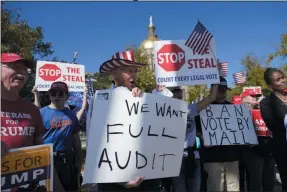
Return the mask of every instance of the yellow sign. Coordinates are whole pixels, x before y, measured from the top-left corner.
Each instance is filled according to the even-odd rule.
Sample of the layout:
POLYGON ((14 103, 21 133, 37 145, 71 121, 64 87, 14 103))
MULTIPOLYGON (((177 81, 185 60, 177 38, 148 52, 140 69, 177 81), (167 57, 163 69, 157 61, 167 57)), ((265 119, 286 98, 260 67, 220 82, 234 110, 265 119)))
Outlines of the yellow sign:
POLYGON ((15 149, 10 150, 7 156, 3 157, 1 163, 1 190, 16 188, 24 188, 31 187, 32 184, 46 187, 47 191, 53 191, 53 149, 52 144, 44 144, 46 145, 41 145, 21 148, 15 149))

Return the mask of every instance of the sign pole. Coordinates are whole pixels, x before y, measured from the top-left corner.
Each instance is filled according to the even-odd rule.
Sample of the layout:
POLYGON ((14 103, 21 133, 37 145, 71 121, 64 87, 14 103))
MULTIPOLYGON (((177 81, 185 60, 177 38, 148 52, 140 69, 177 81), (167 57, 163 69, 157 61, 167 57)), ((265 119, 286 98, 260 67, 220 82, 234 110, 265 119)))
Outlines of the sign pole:
POLYGON ((74 57, 72 63, 73 64, 75 64, 78 54, 78 52, 76 52, 74 53, 74 57))

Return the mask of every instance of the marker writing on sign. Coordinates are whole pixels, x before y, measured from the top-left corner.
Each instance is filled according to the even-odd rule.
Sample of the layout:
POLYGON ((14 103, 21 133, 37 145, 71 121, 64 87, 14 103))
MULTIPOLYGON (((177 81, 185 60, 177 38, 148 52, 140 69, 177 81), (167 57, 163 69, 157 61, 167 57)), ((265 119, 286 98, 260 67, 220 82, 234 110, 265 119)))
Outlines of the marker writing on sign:
MULTIPOLYGON (((166 129, 164 126, 162 129, 161 134, 153 132, 152 130, 152 126, 150 125, 149 124, 148 129, 146 135, 149 137, 158 137, 160 134, 162 138, 163 137, 164 137, 172 139, 178 139, 176 138, 178 137, 169 135, 166 133, 166 129)), ((107 143, 109 143, 110 139, 110 135, 124 135, 124 132, 119 131, 111 132, 111 130, 109 130, 113 127, 117 127, 116 130, 119 130, 119 127, 124 127, 124 124, 107 124, 107 143)), ((132 129, 132 125, 130 123, 129 126, 129 134, 132 138, 136 138, 140 137, 143 132, 144 128, 145 127, 141 127, 141 128, 139 133, 133 133, 132 129)), ((160 130, 157 128, 155 128, 155 130, 160 130)))
MULTIPOLYGON (((145 168, 148 164, 149 161, 148 160, 146 156, 138 151, 137 150, 134 154, 136 163, 135 166, 136 169, 141 169, 145 168)), ((102 163, 108 164, 110 171, 113 171, 114 170, 112 165, 113 163, 110 159, 106 148, 105 147, 102 151, 100 159, 98 163, 98 168, 102 168, 100 167, 104 164, 102 163)), ((120 156, 116 150, 114 157, 118 168, 123 170, 127 168, 130 162, 132 154, 132 151, 128 151, 127 160, 123 162, 119 162, 119 159, 123 159, 118 157, 120 156)), ((159 158, 162 157, 162 170, 163 172, 165 167, 164 165, 165 161, 165 157, 169 156, 173 156, 175 157, 176 155, 171 153, 169 154, 163 153, 158 156, 159 158)), ((156 153, 153 154, 152 164, 151 168, 154 169, 155 169, 154 165, 156 157, 156 153)))
POLYGON ((221 145, 226 142, 231 145, 232 144, 236 145, 237 144, 250 144, 247 140, 246 142, 244 129, 250 129, 249 124, 251 121, 251 119, 247 117, 244 117, 244 113, 243 109, 241 105, 222 105, 222 107, 220 111, 219 116, 215 117, 212 111, 211 106, 209 106, 204 110, 207 118, 201 118, 201 124, 203 129, 208 132, 209 141, 211 145, 221 145), (237 128, 233 124, 231 127, 231 122, 230 122, 232 118, 236 118, 237 128), (233 110, 236 117, 231 117, 230 110, 233 110))

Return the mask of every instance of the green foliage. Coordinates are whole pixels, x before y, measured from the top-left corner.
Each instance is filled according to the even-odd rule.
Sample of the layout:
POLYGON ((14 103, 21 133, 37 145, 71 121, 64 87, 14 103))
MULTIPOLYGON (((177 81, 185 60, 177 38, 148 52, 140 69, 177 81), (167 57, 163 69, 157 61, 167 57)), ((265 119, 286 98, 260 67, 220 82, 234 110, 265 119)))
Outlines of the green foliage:
POLYGON ((136 83, 137 87, 146 92, 152 92, 152 91, 156 86, 155 76, 154 72, 148 64, 148 56, 145 50, 142 48, 141 47, 137 48, 135 46, 132 46, 126 50, 133 50, 135 57, 136 62, 142 63, 146 65, 145 67, 141 67, 139 70, 137 77, 136 83))
MULTIPOLYGON (((20 14, 16 12, 13 12, 10 10, 5 9, 5 3, 2 2, 1 5, 1 52, 3 53, 5 52, 16 53, 20 55, 25 58, 36 60, 36 56, 42 58, 52 54, 53 53, 52 46, 51 42, 44 42, 44 38, 43 31, 41 27, 32 28, 26 20, 20 20, 20 14)), ((29 74, 28 80, 24 88, 20 91, 20 96, 28 100, 33 101, 34 96, 31 91, 35 83, 35 70, 32 70, 29 74)))
POLYGON ((97 72, 95 74, 91 76, 92 78, 96 80, 93 84, 94 88, 97 90, 107 89, 111 87, 112 81, 112 77, 109 75, 105 75, 101 73, 97 72))
POLYGON ((207 85, 196 85, 192 86, 187 86, 185 90, 186 90, 186 97, 187 95, 186 99, 188 103, 192 103, 191 102, 196 100, 203 92, 205 89, 205 93, 204 96, 208 96, 209 95, 209 91, 206 86, 207 85))
POLYGON ((286 69, 287 61, 286 62, 287 55, 287 32, 286 32, 282 34, 280 40, 281 38, 281 42, 279 48, 277 48, 275 52, 269 55, 267 62, 271 62, 273 60, 278 57, 281 57, 285 63, 282 64, 285 66, 286 69))
POLYGON ((153 71, 147 66, 146 67, 142 67, 138 73, 137 78, 137 82, 136 80, 137 87, 146 92, 147 92, 151 93, 152 91, 156 86, 155 76, 153 71))
POLYGON ((70 63, 65 60, 61 60, 57 57, 52 57, 54 58, 50 61, 55 62, 68 63, 70 63))
POLYGON ((44 42, 43 29, 40 27, 32 28, 26 20, 20 20, 20 14, 16 12, 16 13, 9 10, 5 9, 5 4, 2 4, 1 15, 1 46, 2 52, 11 52, 16 53, 26 58, 32 59, 36 56, 39 56, 41 58, 51 55, 53 53, 52 48, 52 44, 49 42, 44 42))
POLYGON ((31 92, 35 84, 35 79, 36 69, 32 69, 30 73, 29 74, 27 82, 24 88, 22 90, 21 88, 20 95, 21 97, 26 99, 32 102, 34 101, 34 94, 31 92))
POLYGON ((244 58, 242 60, 242 62, 241 62, 244 68, 247 72, 246 82, 242 85, 238 85, 234 87, 231 91, 228 92, 228 97, 227 95, 228 100, 231 100, 232 97, 236 95, 240 95, 242 93, 243 87, 254 86, 261 86, 263 94, 265 95, 270 93, 270 92, 266 85, 264 81, 264 72, 266 68, 267 67, 263 67, 258 58, 250 54, 249 54, 244 58))

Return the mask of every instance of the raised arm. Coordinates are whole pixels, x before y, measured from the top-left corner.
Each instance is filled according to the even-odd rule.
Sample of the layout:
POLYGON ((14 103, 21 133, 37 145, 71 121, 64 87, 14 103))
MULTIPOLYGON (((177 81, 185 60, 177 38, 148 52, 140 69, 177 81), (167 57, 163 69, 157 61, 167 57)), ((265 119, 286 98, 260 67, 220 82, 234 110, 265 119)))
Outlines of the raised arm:
POLYGON ((88 89, 89 88, 85 87, 85 90, 83 94, 83 101, 81 109, 78 111, 76 115, 78 120, 79 120, 79 122, 82 117, 86 109, 87 105, 87 95, 88 89))
POLYGON ((207 106, 216 100, 216 98, 218 90, 218 85, 216 84, 212 84, 211 86, 210 95, 207 97, 203 99, 196 104, 197 112, 198 113, 202 110, 206 108, 207 106))

